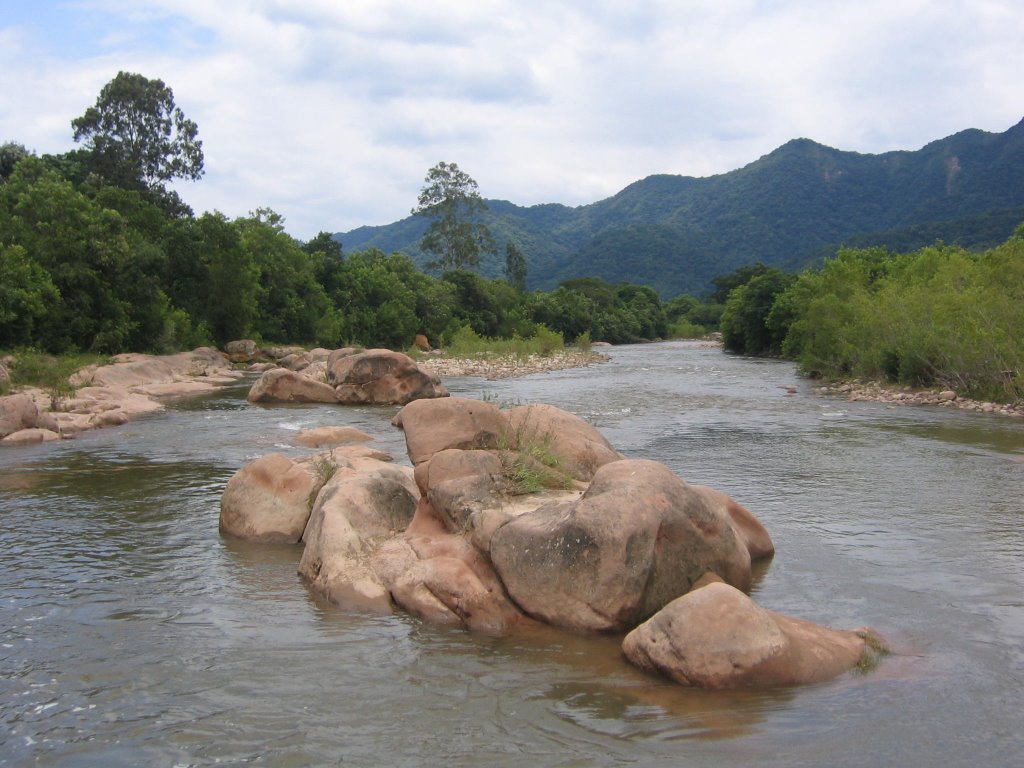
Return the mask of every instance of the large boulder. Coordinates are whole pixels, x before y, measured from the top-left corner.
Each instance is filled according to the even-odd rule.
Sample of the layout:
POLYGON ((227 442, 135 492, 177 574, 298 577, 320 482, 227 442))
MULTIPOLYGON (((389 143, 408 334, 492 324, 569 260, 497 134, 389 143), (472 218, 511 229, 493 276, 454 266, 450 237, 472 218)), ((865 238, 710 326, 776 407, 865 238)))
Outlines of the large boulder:
POLYGON ((305 546, 298 571, 312 588, 334 602, 343 605, 383 611, 390 610, 389 592, 370 563, 370 558, 380 544, 405 530, 414 515, 417 498, 410 490, 407 476, 399 468, 378 463, 382 466, 340 469, 320 491, 303 536, 305 546))
POLYGON ((548 454, 558 469, 578 480, 589 481, 600 466, 623 458, 597 429, 580 417, 547 404, 533 404, 510 409, 506 413, 512 428, 513 448, 521 452, 548 454))
POLYGON ((334 388, 327 384, 295 372, 280 367, 264 372, 251 388, 247 398, 252 403, 334 403, 338 402, 334 388))
POLYGON ((254 340, 246 339, 229 341, 225 344, 224 350, 232 363, 250 363, 256 361, 260 354, 260 349, 258 344, 254 340))
POLYGON ((51 414, 41 410, 36 403, 29 395, 21 393, 0 397, 0 439, 19 431, 29 429, 42 429, 58 433, 59 429, 57 422, 51 414))
POLYGON ((661 673, 684 685, 706 688, 789 685, 822 682, 855 668, 873 666, 883 645, 870 631, 839 631, 763 609, 742 592, 724 583, 710 579, 708 583, 677 599, 627 635, 623 643, 623 652, 630 661, 645 670, 661 673))
POLYGON ((396 416, 393 423, 403 429, 409 457, 415 466, 429 460, 437 452, 448 449, 495 449, 507 444, 510 439, 511 429, 508 419, 497 406, 490 403, 465 398, 452 397, 436 400, 418 400, 408 404, 396 416))
POLYGON ((552 624, 580 630, 623 631, 631 629, 676 598, 686 593, 706 571, 712 571, 741 590, 750 588, 751 562, 747 548, 736 534, 729 517, 661 463, 644 460, 622 460, 606 464, 597 471, 589 488, 577 502, 554 502, 508 521, 490 537, 490 556, 512 599, 530 615, 552 624))
POLYGON ((441 384, 439 378, 423 371, 411 358, 401 353, 383 349, 374 349, 329 360, 327 372, 328 383, 335 387, 339 402, 347 404, 387 404, 404 405, 418 399, 448 397, 448 392, 441 384))
POLYGON ((307 524, 314 499, 327 479, 331 465, 326 463, 319 465, 312 461, 296 462, 280 453, 271 453, 255 460, 244 466, 231 477, 222 495, 219 528, 222 533, 238 538, 260 542, 295 543, 299 541, 307 524))

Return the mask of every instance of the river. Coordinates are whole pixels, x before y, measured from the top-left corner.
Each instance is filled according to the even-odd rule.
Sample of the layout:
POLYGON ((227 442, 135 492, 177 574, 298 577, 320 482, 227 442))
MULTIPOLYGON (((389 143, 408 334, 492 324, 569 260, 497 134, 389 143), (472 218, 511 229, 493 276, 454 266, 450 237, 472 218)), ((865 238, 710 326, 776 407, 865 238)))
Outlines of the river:
POLYGON ((178 404, 142 420, 65 442, 0 451, 0 765, 94 766, 305 765, 386 766, 763 766, 1020 765, 1024 752, 1024 421, 939 408, 896 407, 821 398, 787 363, 733 357, 691 342, 613 348, 610 362, 594 367, 491 382, 465 377, 446 381, 453 393, 509 404, 548 402, 589 419, 628 457, 659 459, 686 479, 724 490, 755 512, 773 535, 778 554, 758 578, 752 594, 762 606, 840 628, 873 626, 895 649, 876 671, 810 687, 754 692, 696 692, 646 676, 621 661, 617 638, 579 636, 551 630, 492 639, 403 617, 347 613, 311 595, 296 575, 299 547, 246 545, 222 539, 217 530, 220 494, 227 479, 242 463, 274 450, 302 454, 288 443, 299 428, 347 423, 379 436, 373 444, 405 460, 403 435, 389 425, 394 408, 266 407, 248 405, 242 385, 178 404))

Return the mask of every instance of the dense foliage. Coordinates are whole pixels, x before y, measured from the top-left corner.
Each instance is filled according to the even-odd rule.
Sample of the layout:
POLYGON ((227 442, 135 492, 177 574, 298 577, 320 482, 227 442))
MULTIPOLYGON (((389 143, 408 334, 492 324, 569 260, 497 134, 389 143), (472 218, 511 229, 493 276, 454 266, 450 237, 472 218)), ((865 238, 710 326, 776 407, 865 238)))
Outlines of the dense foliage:
MULTIPOLYGON (((575 208, 554 204, 522 207, 493 199, 483 220, 502 250, 510 240, 525 254, 532 288, 554 289, 560 282, 580 276, 596 276, 612 283, 628 281, 652 286, 664 300, 680 293, 699 294, 710 288, 713 278, 755 261, 787 271, 800 270, 834 253, 840 245, 881 246, 906 252, 940 240, 972 249, 991 248, 1006 239, 1024 216, 1024 121, 1000 135, 970 129, 915 150, 872 155, 839 151, 802 138, 790 142, 743 168, 707 178, 657 175, 638 181, 607 200, 575 208)), ((408 254, 419 264, 429 258, 418 247, 423 230, 415 217, 382 227, 368 227, 339 235, 351 248, 375 247, 408 254)), ((502 275, 503 258, 482 258, 480 271, 489 276, 502 275)))
POLYGON ((806 374, 831 378, 860 377, 917 386, 949 388, 967 396, 1008 401, 1024 399, 1024 225, 1008 241, 979 254, 958 247, 938 244, 900 255, 881 248, 842 249, 821 268, 808 270, 795 277, 772 271, 753 276, 730 291, 722 319, 723 338, 729 349, 750 354, 781 354, 797 360, 806 374))
POLYGON ((667 333, 665 309, 652 289, 593 280, 568 284, 549 294, 523 292, 505 280, 487 279, 471 271, 451 270, 440 279, 422 273, 407 256, 372 249, 345 256, 336 240, 324 232, 304 244, 286 233, 281 217, 267 208, 233 220, 218 213, 172 215, 140 190, 72 182, 60 174, 58 160, 26 155, 0 186, 0 348, 31 347, 51 352, 165 351, 245 337, 335 347, 350 344, 404 348, 421 332, 436 343, 449 340, 464 327, 485 338, 534 337, 542 324, 571 341, 584 332, 616 343, 662 337, 667 333))
POLYGON ((476 216, 484 207, 473 180, 454 164, 441 163, 429 172, 417 209, 431 224, 421 231, 446 273, 439 279, 423 273, 408 256, 369 248, 345 256, 338 240, 324 231, 305 244, 286 234, 282 217, 265 208, 232 220, 215 211, 197 217, 164 186, 172 178, 199 179, 204 162, 197 127, 175 106, 171 90, 161 81, 121 72, 104 88, 94 107, 72 123, 76 140, 84 140, 87 147, 63 155, 38 157, 14 141, 0 145, 0 348, 27 348, 56 353, 82 352, 167 351, 247 337, 268 341, 334 347, 350 344, 406 348, 419 333, 436 343, 474 336, 487 339, 534 339, 546 347, 555 339, 595 338, 618 342, 664 337, 668 318, 657 294, 647 287, 608 284, 600 280, 574 281, 549 294, 525 292, 526 265, 520 248, 510 241, 506 249, 507 280, 488 279, 464 268, 475 266, 480 252, 492 250, 476 216))

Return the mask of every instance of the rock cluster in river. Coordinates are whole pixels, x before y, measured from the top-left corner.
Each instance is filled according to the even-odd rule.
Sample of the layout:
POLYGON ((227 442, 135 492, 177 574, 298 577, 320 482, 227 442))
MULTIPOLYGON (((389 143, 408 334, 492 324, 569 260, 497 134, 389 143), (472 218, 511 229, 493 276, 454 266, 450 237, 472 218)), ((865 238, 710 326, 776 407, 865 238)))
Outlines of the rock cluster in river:
POLYGON ((291 402, 314 403, 368 404, 382 405, 387 404, 404 405, 416 399, 445 397, 449 394, 437 376, 425 371, 405 354, 385 349, 373 349, 359 352, 352 348, 342 348, 328 353, 323 361, 292 354, 282 359, 281 364, 289 363, 291 367, 277 367, 264 371, 249 393, 248 400, 255 403, 284 403, 291 402))
POLYGON ((429 621, 498 634, 538 621, 576 631, 626 634, 623 652, 633 663, 686 684, 710 687, 804 683, 828 679, 861 664, 877 647, 866 631, 843 632, 765 611, 748 598, 752 562, 775 553, 769 534, 753 514, 721 491, 687 483, 658 461, 624 459, 595 428, 573 415, 544 404, 502 410, 493 404, 461 398, 414 400, 397 413, 393 423, 403 430, 412 467, 401 467, 364 445, 342 445, 296 461, 275 453, 244 465, 229 482, 222 498, 220 526, 224 534, 260 541, 289 541, 305 545, 298 570, 310 587, 339 605, 386 611, 399 608, 429 621))
POLYGON ((189 352, 160 356, 137 354, 116 355, 109 364, 89 366, 73 374, 69 381, 73 389, 72 395, 61 398, 32 387, 0 400, 0 443, 15 444, 47 441, 71 436, 90 429, 121 425, 138 416, 162 409, 165 398, 203 393, 238 380, 244 374, 231 368, 226 356, 214 349, 203 347, 189 352))

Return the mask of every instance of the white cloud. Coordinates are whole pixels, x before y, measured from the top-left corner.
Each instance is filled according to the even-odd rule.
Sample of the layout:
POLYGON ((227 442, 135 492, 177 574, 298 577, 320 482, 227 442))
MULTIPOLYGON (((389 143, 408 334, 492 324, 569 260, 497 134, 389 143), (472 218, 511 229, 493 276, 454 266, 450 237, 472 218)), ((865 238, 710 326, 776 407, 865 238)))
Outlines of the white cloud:
POLYGON ((797 135, 863 153, 913 148, 966 127, 1003 131, 1022 117, 1024 17, 1011 0, 868 0, 861 2, 730 0, 598 2, 350 0, 342 4, 328 0, 94 0, 59 5, 38 1, 9 27, 0 22, 0 140, 16 140, 42 152, 71 149, 70 121, 94 101, 102 85, 121 69, 161 78, 174 89, 177 103, 199 126, 207 161, 207 176, 179 189, 197 210, 218 209, 232 217, 266 205, 285 215, 289 231, 300 237, 392 221, 408 214, 430 165, 452 160, 476 178, 484 195, 521 203, 591 203, 650 173, 712 174, 738 168, 797 135))

